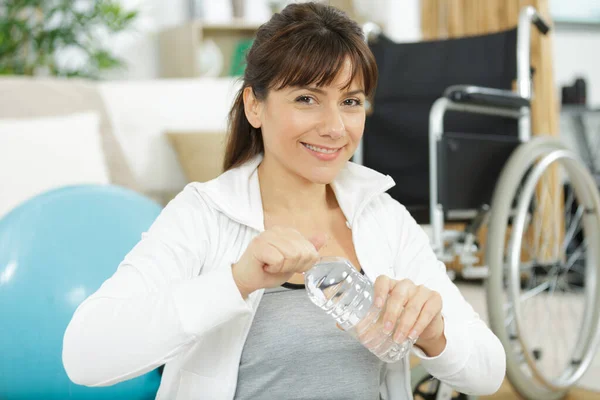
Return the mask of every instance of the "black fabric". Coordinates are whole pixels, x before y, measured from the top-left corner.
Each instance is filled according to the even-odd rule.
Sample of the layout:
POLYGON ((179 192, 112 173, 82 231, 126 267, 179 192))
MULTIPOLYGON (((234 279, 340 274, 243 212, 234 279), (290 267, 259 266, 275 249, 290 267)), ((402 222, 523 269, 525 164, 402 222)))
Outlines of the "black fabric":
MULTIPOLYGON (((410 43, 394 43, 383 35, 370 45, 375 56, 380 74, 372 105, 373 110, 366 120, 363 142, 363 164, 390 176, 396 181, 396 186, 389 191, 390 195, 407 207, 419 223, 427 223, 429 210, 429 147, 428 143, 429 113, 434 101, 443 96, 445 90, 451 85, 471 85, 510 90, 516 77, 516 28, 508 31, 487 35, 445 40, 410 43)), ((518 136, 518 125, 515 119, 454 112, 447 112, 443 126, 447 132, 455 132, 518 136)))
MULTIPOLYGON (((296 290, 301 289, 305 289, 305 284, 297 284, 286 282, 285 282, 280 286, 290 289, 294 289, 296 290)), ((364 273, 362 269, 359 271, 363 276, 364 274, 364 273)))
POLYGON ((297 284, 286 282, 282 284, 282 288, 283 287, 290 289, 304 289, 306 285, 302 284, 297 284))
POLYGON ((438 174, 440 198, 444 199, 443 205, 447 210, 466 209, 477 209, 483 204, 490 205, 493 192, 502 169, 510 155, 520 143, 518 137, 447 132, 438 144, 438 174))

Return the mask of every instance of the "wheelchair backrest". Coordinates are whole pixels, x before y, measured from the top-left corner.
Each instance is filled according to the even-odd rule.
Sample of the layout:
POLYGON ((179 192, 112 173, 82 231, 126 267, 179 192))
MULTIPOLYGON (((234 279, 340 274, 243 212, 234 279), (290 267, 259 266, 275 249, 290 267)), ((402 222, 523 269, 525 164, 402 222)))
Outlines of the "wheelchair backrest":
MULTIPOLYGON (((511 90, 517 75, 517 28, 497 33, 468 37, 410 43, 396 43, 382 34, 369 44, 376 59, 379 72, 379 79, 372 103, 372 108, 367 117, 363 142, 363 164, 388 174, 396 180, 396 186, 388 193, 415 212, 418 207, 428 211, 429 187, 428 131, 429 125, 429 113, 432 105, 451 85, 470 85, 511 90)), ((447 112, 444 122, 444 130, 450 132, 518 136, 518 122, 513 119, 480 115, 468 113, 447 112)))

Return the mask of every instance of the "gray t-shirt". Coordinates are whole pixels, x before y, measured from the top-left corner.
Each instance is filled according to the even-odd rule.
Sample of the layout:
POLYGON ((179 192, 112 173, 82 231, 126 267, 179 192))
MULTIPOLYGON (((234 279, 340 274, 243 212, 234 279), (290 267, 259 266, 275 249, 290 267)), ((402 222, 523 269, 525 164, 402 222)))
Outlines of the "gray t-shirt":
POLYGON ((266 290, 260 303, 241 356, 235 400, 283 399, 374 400, 379 399, 380 379, 383 363, 356 340, 347 333, 337 328, 334 319, 311 302, 303 288, 290 289, 285 287, 266 290))

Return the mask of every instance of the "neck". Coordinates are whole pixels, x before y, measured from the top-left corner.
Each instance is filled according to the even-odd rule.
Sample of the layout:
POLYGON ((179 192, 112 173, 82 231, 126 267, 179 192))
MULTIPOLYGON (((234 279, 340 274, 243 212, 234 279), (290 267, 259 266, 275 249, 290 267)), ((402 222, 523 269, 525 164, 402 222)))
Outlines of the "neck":
POLYGON ((277 161, 267 157, 265 157, 258 168, 258 175, 260 183, 260 188, 263 206, 265 213, 273 214, 283 212, 293 214, 324 211, 330 208, 332 199, 326 184, 318 184, 311 182, 279 165, 277 161))

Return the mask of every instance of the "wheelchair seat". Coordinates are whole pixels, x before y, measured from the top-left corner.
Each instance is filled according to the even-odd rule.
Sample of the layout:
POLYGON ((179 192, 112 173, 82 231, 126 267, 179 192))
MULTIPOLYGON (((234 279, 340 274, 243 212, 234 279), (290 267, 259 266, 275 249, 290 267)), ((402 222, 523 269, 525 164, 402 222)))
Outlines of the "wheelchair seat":
MULTIPOLYGON (((420 224, 429 223, 429 195, 430 191, 429 168, 429 120, 432 104, 443 95, 456 102, 461 102, 461 96, 469 96, 468 92, 451 89, 459 85, 479 86, 491 89, 490 96, 494 96, 494 89, 512 90, 517 74, 517 28, 491 34, 450 39, 398 44, 382 34, 368 43, 376 59, 380 75, 372 103, 372 108, 366 120, 363 142, 363 164, 391 176, 397 184, 388 193, 407 208, 420 224)), ((439 144, 438 182, 439 202, 444 205, 444 211, 477 209, 483 204, 489 204, 497 177, 511 152, 520 144, 518 121, 514 118, 448 111, 444 118, 444 134, 439 144)), ((507 98, 502 106, 511 107, 528 106, 519 96, 513 99, 507 98)), ((471 100, 485 103, 489 96, 477 97, 476 93, 471 100)))

